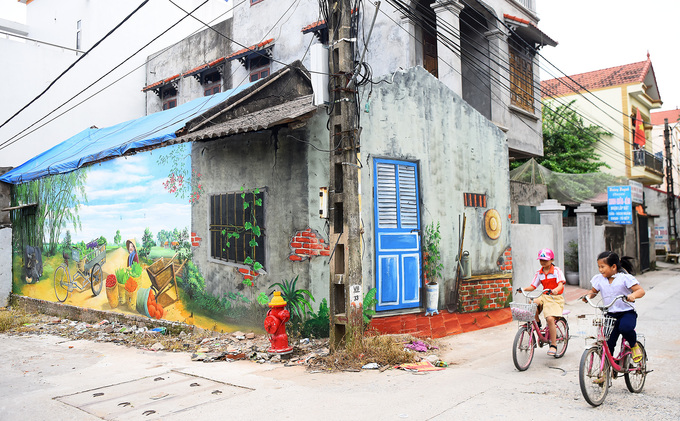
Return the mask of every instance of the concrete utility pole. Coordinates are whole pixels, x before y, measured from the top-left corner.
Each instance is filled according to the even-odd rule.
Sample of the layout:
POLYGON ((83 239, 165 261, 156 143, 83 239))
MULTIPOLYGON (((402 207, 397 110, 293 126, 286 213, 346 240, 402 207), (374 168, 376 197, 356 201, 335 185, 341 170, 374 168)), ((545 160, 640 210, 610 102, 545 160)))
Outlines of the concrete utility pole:
POLYGON ((352 76, 356 43, 356 34, 351 34, 351 9, 350 0, 328 0, 329 59, 331 99, 330 128, 330 172, 329 193, 330 243, 334 245, 330 267, 330 348, 334 351, 346 335, 351 335, 363 327, 361 305, 363 300, 362 281, 360 209, 359 202, 359 155, 360 147, 354 86, 347 87, 352 76))
MULTIPOLYGON (((668 119, 664 119, 665 127, 664 132, 666 167, 667 200, 668 220, 668 230, 669 236, 672 236, 677 242, 678 236, 677 231, 675 199, 673 173, 673 168, 671 156, 670 135, 670 131, 668 119)), ((669 248, 673 251, 677 251, 674 244, 669 244, 669 248)))

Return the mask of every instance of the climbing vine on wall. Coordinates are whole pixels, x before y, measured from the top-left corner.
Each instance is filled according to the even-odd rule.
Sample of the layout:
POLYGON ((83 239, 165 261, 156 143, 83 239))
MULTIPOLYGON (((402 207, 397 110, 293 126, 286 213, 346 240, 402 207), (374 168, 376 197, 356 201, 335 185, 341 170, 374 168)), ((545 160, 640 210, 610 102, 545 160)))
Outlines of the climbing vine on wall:
MULTIPOLYGON (((260 189, 256 188, 251 191, 252 195, 247 194, 248 191, 243 186, 240 188, 244 214, 243 225, 229 225, 222 229, 221 233, 224 240, 224 252, 232 246, 232 240, 237 240, 244 236, 249 237, 248 245, 250 248, 250 252, 242 262, 251 267, 254 272, 259 272, 264 266, 254 258, 255 254, 255 248, 260 245, 258 241, 262 235, 262 229, 257 217, 257 208, 262 207, 263 202, 260 189)), ((251 278, 245 276, 243 283, 248 286, 254 285, 251 278)))

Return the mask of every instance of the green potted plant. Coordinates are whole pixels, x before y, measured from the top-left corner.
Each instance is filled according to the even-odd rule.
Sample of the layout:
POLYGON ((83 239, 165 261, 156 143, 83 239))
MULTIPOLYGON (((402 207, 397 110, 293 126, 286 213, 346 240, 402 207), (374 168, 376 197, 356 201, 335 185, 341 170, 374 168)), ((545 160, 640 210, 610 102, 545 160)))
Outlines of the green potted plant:
POLYGON ((578 247, 578 243, 575 241, 570 241, 567 246, 567 249, 564 255, 565 263, 565 276, 567 284, 572 285, 579 285, 579 266, 578 247))
POLYGON ((438 281, 440 280, 443 268, 441 260, 440 243, 441 238, 439 221, 436 224, 433 222, 425 228, 425 234, 423 238, 423 270, 425 282, 426 298, 426 315, 438 314, 438 292, 439 288, 438 281))

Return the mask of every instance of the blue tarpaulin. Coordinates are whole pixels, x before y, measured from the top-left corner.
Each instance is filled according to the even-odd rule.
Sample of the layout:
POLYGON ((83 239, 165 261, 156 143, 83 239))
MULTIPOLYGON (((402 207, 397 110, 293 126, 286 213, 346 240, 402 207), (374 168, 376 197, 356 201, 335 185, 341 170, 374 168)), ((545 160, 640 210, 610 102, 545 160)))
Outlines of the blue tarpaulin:
POLYGON ((70 172, 88 164, 112 157, 121 156, 131 149, 137 149, 155 145, 176 137, 175 132, 183 127, 187 122, 254 84, 250 83, 227 91, 210 96, 199 98, 171 109, 152 114, 105 128, 89 128, 22 164, 1 176, 0 181, 12 184, 19 184, 49 175, 70 172))

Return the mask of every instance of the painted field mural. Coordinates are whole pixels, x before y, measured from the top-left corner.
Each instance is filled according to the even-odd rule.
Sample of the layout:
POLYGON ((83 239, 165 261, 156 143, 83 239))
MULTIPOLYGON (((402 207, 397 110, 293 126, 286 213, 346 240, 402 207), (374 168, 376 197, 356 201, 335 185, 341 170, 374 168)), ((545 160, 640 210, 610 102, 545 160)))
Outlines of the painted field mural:
MULTIPOLYGON (((135 314, 152 318, 183 322, 218 331, 233 331, 240 327, 228 323, 229 317, 220 317, 215 307, 224 310, 232 306, 228 299, 206 298, 205 283, 192 258, 190 238, 191 206, 202 198, 201 175, 191 171, 189 144, 179 144, 107 161, 69 173, 54 175, 15 186, 12 205, 38 204, 13 211, 14 230, 13 249, 13 293, 35 298, 95 309, 135 314)), ((262 303, 252 303, 263 308, 262 303)))

